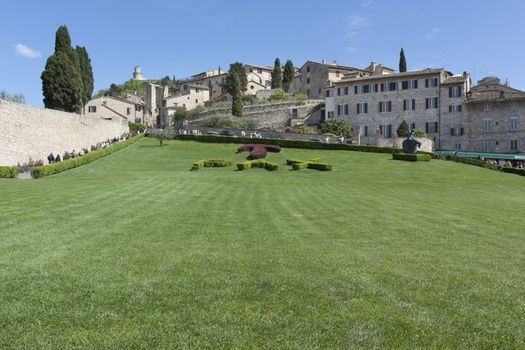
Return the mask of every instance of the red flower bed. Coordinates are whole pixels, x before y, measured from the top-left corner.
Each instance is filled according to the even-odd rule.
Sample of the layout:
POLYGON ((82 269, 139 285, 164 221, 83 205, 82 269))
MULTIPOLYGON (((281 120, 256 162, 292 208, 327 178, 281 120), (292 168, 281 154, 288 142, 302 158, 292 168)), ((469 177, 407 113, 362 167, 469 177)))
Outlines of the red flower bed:
POLYGON ((280 146, 275 145, 253 144, 246 144, 244 145, 239 147, 237 151, 237 153, 248 151, 250 152, 248 159, 262 159, 266 157, 267 152, 272 152, 277 153, 281 151, 281 150, 280 146))

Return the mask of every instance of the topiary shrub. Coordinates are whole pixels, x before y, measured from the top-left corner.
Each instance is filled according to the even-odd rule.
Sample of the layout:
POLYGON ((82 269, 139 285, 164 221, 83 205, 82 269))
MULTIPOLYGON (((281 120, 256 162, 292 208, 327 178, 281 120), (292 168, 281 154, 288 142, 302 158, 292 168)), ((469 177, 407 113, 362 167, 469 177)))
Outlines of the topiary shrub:
POLYGON ((515 174, 519 175, 524 176, 525 176, 525 169, 513 168, 503 168, 501 169, 503 172, 515 174))
POLYGON ((234 163, 230 160, 226 160, 220 159, 218 160, 201 160, 194 163, 193 164, 191 169, 189 170, 198 170, 203 167, 225 167, 230 166, 234 163))
POLYGON ((269 171, 277 171, 278 169, 278 165, 265 160, 257 159, 258 160, 253 160, 237 164, 237 168, 239 171, 246 170, 252 168, 263 168, 269 171))
POLYGON ((16 166, 0 166, 0 178, 16 178, 20 171, 20 167, 16 166))
POLYGON ((236 153, 240 153, 248 151, 250 152, 247 159, 261 159, 266 157, 267 152, 272 152, 277 153, 281 151, 280 146, 274 145, 251 144, 246 144, 240 147, 239 147, 236 153))
POLYGON ((305 169, 305 168, 318 170, 325 171, 330 171, 332 170, 332 166, 328 164, 322 163, 322 159, 320 158, 312 158, 311 160, 307 161, 305 161, 289 159, 286 160, 287 165, 292 165, 292 169, 295 170, 305 169))
POLYGON ((414 162, 419 161, 429 161, 431 160, 431 156, 427 154, 421 154, 419 153, 415 154, 397 153, 392 154, 394 160, 410 161, 414 162))

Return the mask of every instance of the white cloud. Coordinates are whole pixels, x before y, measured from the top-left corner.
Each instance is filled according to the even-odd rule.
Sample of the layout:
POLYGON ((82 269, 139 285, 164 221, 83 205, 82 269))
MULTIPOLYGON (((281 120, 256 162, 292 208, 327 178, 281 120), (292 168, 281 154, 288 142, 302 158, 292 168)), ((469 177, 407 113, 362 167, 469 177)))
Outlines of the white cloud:
POLYGON ((16 44, 15 45, 15 50, 17 55, 28 58, 33 59, 39 58, 42 56, 40 52, 32 49, 27 46, 26 46, 22 44, 18 43, 16 44))
POLYGON ((367 8, 371 6, 372 4, 372 0, 366 0, 361 3, 361 7, 367 8))
POLYGON ((439 27, 435 27, 431 29, 429 33, 426 34, 425 38, 428 40, 434 39, 436 36, 441 30, 439 27))

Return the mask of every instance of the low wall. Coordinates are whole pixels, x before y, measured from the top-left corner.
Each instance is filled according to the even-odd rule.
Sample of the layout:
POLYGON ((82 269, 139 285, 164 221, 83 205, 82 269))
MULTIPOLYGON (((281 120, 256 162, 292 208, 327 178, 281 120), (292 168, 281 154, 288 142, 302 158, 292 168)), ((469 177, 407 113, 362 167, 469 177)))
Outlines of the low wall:
POLYGON ((28 162, 30 158, 34 160, 42 160, 47 164, 47 157, 50 153, 63 155, 65 151, 79 151, 83 148, 87 148, 98 143, 121 135, 129 131, 126 120, 107 120, 96 117, 88 117, 77 114, 45 109, 41 109, 0 99, 0 165, 14 165, 28 162))

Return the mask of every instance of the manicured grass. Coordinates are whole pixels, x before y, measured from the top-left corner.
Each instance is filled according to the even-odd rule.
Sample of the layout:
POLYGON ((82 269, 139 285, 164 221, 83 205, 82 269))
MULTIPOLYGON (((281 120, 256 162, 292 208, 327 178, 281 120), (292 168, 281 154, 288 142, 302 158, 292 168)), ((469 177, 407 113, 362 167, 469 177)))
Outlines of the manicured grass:
POLYGON ((246 154, 234 154, 238 145, 169 141, 167 147, 158 147, 155 139, 144 139, 116 153, 71 171, 37 180, 0 179, 0 348, 54 349, 253 348, 337 349, 411 348, 432 349, 519 349, 525 346, 525 178, 452 162, 398 162, 388 154, 290 149, 268 156, 267 160, 279 164, 279 171, 256 169, 235 172, 235 167, 188 170, 199 159, 232 159, 234 164, 244 161, 246 154), (334 167, 331 173, 308 169, 293 172, 285 159, 310 159, 318 156, 334 167))

